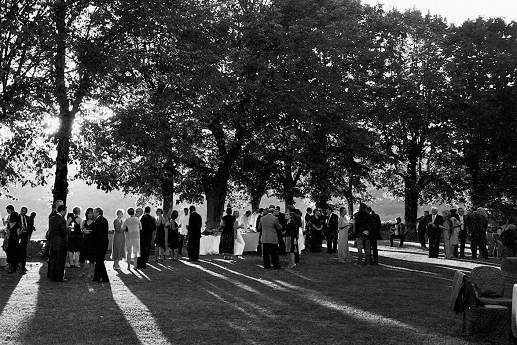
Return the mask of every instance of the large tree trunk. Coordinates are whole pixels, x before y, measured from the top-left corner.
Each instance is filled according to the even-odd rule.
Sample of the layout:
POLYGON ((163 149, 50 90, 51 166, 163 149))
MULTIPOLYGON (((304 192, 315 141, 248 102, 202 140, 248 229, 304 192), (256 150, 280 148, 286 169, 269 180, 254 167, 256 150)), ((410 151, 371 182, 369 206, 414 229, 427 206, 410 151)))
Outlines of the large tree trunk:
POLYGON ((222 186, 215 186, 206 192, 207 215, 206 224, 206 229, 217 229, 219 225, 225 208, 226 192, 226 185, 222 186))
POLYGON ((354 213, 354 202, 352 198, 348 199, 347 198, 348 212, 349 216, 352 217, 354 213))
POLYGON ((251 204, 252 212, 253 212, 257 211, 260 207, 260 203, 264 194, 265 193, 261 193, 257 192, 258 193, 252 193, 251 198, 251 204))
POLYGON ((71 135, 74 118, 74 114, 70 111, 70 104, 67 93, 67 89, 65 81, 67 32, 66 27, 66 6, 65 2, 61 0, 55 1, 55 17, 57 36, 57 40, 56 53, 54 62, 55 74, 55 94, 59 107, 59 111, 60 127, 56 137, 57 143, 56 171, 53 192, 54 201, 61 200, 66 204, 68 189, 68 165, 71 135))
POLYGON ((169 217, 174 207, 174 185, 173 181, 168 180, 164 180, 163 182, 162 180, 162 194, 163 208, 164 216, 169 217))
POLYGON ((416 176, 414 176, 405 178, 405 222, 406 228, 408 233, 415 233, 416 229, 418 209, 418 201, 420 192, 417 186, 416 180, 416 176))

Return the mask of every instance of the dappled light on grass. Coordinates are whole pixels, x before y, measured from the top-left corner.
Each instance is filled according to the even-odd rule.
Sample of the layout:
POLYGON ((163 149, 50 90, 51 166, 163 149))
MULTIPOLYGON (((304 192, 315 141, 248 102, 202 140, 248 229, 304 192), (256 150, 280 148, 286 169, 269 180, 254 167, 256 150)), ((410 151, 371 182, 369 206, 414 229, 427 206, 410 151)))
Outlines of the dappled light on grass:
POLYGON ((317 291, 300 287, 280 280, 275 280, 275 282, 287 288, 298 292, 300 296, 320 306, 333 311, 338 312, 344 315, 373 325, 393 327, 393 328, 411 332, 423 336, 437 340, 445 340, 447 344, 457 344, 466 343, 459 338, 451 337, 429 331, 425 329, 411 325, 407 323, 375 313, 341 303, 337 302, 317 291))
MULTIPOLYGON (((12 292, 0 315, 0 320, 2 323, 2 330, 0 330, 0 344, 11 344, 24 343, 19 341, 32 321, 37 309, 40 283, 39 282, 41 277, 38 270, 30 269, 25 275, 21 276, 16 286, 12 292), (1 331, 8 331, 8 334, 1 331)), ((61 288, 63 284, 58 284, 55 288, 61 288)), ((15 279, 13 276, 7 279, 15 279)), ((6 291, 1 291, 0 293, 6 293, 6 291)))
POLYGON ((171 344, 164 335, 153 315, 146 305, 130 290, 118 276, 109 271, 111 283, 111 288, 113 299, 119 308, 126 320, 133 330, 141 344, 145 345, 149 344, 158 345, 169 345, 171 344))
POLYGON ((229 282, 238 287, 252 293, 262 296, 264 296, 262 293, 255 289, 250 286, 233 279, 229 278, 225 275, 214 272, 196 264, 194 264, 190 262, 182 260, 178 261, 188 266, 196 268, 215 277, 222 279, 229 282))
MULTIPOLYGON (((148 267, 149 267, 161 272, 162 270, 159 268, 152 265, 148 263, 147 266, 148 267)), ((157 265, 159 264, 157 263, 156 263, 157 265)))
POLYGON ((401 267, 384 264, 380 263, 379 266, 384 267, 385 267, 389 270, 397 271, 408 272, 416 273, 428 276, 430 276, 434 279, 438 279, 452 282, 452 279, 445 278, 440 275, 440 274, 427 271, 412 269, 401 267))
POLYGON ((243 308, 239 306, 235 303, 233 303, 227 300, 218 294, 214 292, 207 289, 204 289, 208 294, 212 296, 217 300, 226 304, 235 309, 243 314, 247 317, 252 319, 256 319, 257 317, 243 308))

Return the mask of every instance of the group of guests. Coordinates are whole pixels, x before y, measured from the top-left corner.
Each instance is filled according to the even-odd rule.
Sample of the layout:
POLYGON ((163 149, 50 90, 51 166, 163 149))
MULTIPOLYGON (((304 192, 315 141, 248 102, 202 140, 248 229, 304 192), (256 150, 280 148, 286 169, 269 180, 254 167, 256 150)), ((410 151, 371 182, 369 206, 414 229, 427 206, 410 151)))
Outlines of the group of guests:
POLYGON ((478 249, 482 258, 488 259, 487 240, 488 218, 486 211, 481 207, 466 214, 464 208, 444 210, 440 216, 437 208, 433 207, 430 212, 425 210, 423 217, 419 218, 417 231, 422 248, 426 248, 426 236, 428 237, 429 245, 429 258, 438 258, 441 239, 443 239, 444 246, 445 258, 449 259, 454 258, 465 258, 465 246, 467 238, 470 238, 472 258, 477 260, 478 254, 478 249))
POLYGON ((35 222, 36 213, 32 212, 29 216, 27 207, 21 207, 20 212, 16 212, 13 205, 8 205, 6 208, 7 213, 6 217, 2 219, 3 225, 6 228, 2 231, 3 239, 2 249, 6 252, 6 259, 8 266, 8 273, 12 274, 17 272, 22 275, 27 272, 26 266, 27 252, 27 247, 33 232, 35 231, 34 220, 35 222))
MULTIPOLYGON (((181 253, 185 237, 189 237, 187 248, 190 261, 197 261, 199 254, 199 242, 201 235, 202 219, 193 206, 184 210, 185 214, 181 219, 177 210, 171 210, 166 217, 162 209, 158 208, 155 216, 151 216, 151 207, 141 208, 128 208, 125 213, 122 209, 116 210, 116 216, 113 222, 114 232, 111 251, 111 258, 114 262, 114 269, 120 269, 120 260, 126 259, 128 270, 132 263, 135 269, 146 269, 149 261, 151 251, 154 246, 156 261, 163 261, 170 248, 170 259, 176 260, 181 253)), ((109 224, 101 208, 88 208, 85 212, 84 219, 81 218, 81 207, 74 207, 71 213, 67 213, 67 208, 59 199, 53 206, 53 210, 49 218, 49 229, 47 238, 49 256, 48 277, 55 281, 65 281, 65 268, 82 268, 82 276, 86 276, 97 282, 108 282, 109 280, 104 262, 109 243, 108 235, 109 229, 109 224)))

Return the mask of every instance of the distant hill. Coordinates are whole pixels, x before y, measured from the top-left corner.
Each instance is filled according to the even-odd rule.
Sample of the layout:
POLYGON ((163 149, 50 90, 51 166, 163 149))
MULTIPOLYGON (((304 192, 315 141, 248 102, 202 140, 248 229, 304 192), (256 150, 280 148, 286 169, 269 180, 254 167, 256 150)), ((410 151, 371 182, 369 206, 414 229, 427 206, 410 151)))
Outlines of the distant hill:
MULTIPOLYGON (((77 205, 81 207, 83 211, 88 207, 102 207, 108 219, 114 218, 116 210, 120 208, 125 209, 136 205, 137 197, 124 197, 122 193, 117 191, 108 193, 102 191, 93 186, 89 186, 83 181, 79 180, 75 180, 70 182, 69 190, 68 205, 72 207, 77 205)), ((48 214, 50 213, 51 195, 50 186, 33 188, 27 187, 10 189, 11 193, 17 200, 0 199, 0 213, 5 216, 5 206, 9 204, 13 204, 17 211, 23 206, 27 206, 30 212, 35 211, 38 215, 36 219, 36 226, 37 232, 33 234, 35 239, 43 238, 48 226, 48 214)), ((399 216, 403 217, 404 211, 404 207, 403 202, 386 198, 383 191, 377 190, 371 190, 374 199, 371 204, 383 221, 393 220, 399 216)), ((266 207, 271 204, 279 205, 283 208, 284 203, 278 199, 265 197, 261 201, 261 207, 266 207)), ((296 199, 296 207, 304 211, 308 207, 313 207, 315 205, 306 200, 296 199)), ((204 220, 206 217, 206 207, 203 205, 198 205, 199 212, 204 220)), ((188 205, 177 205, 178 210, 188 205)))

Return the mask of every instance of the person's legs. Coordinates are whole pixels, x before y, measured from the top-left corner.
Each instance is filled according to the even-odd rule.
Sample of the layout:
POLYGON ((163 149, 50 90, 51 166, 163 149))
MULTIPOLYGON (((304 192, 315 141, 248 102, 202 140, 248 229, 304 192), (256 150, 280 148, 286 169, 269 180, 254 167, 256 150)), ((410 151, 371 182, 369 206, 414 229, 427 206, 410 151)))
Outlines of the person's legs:
POLYGON ((404 243, 405 237, 405 235, 400 235, 399 247, 402 247, 404 243))
POLYGON ((268 269, 271 268, 270 253, 270 244, 262 244, 262 248, 263 260, 264 268, 268 269))
POLYGON ((274 269, 278 269, 281 268, 279 260, 279 255, 278 251, 279 249, 278 245, 274 244, 271 244, 271 250, 270 248, 271 257, 271 261, 274 269))
POLYGON ((378 251, 377 240, 374 238, 370 238, 370 247, 372 255, 372 264, 377 264, 378 262, 378 251))
POLYGON ((183 256, 183 248, 185 237, 185 235, 179 235, 179 240, 178 247, 179 248, 175 249, 175 259, 179 258, 178 257, 178 255, 181 256, 183 256))
POLYGON ((459 245, 459 256, 460 258, 464 258, 465 256, 465 250, 466 238, 466 234, 464 230, 460 232, 459 239, 460 244, 459 245))
POLYGON ((459 246, 457 245, 453 245, 452 248, 453 248, 452 253, 453 257, 458 258, 458 252, 459 246))
POLYGON ((488 253, 486 239, 478 242, 479 252, 480 252, 480 256, 485 259, 488 259, 488 253))
POLYGON ((337 253, 337 249, 338 235, 337 233, 333 233, 332 243, 333 243, 332 251, 333 253, 337 253))
POLYGON ((477 249, 478 243, 476 239, 472 239, 471 244, 472 259, 477 259, 477 249))
POLYGON ((390 239, 389 237, 390 243, 390 247, 393 247, 394 245, 394 240, 396 236, 394 234, 390 234, 390 239))
POLYGON ((363 255, 364 241, 361 237, 357 237, 356 241, 357 245, 357 254, 358 252, 357 263, 359 264, 363 263, 362 262, 363 255))

